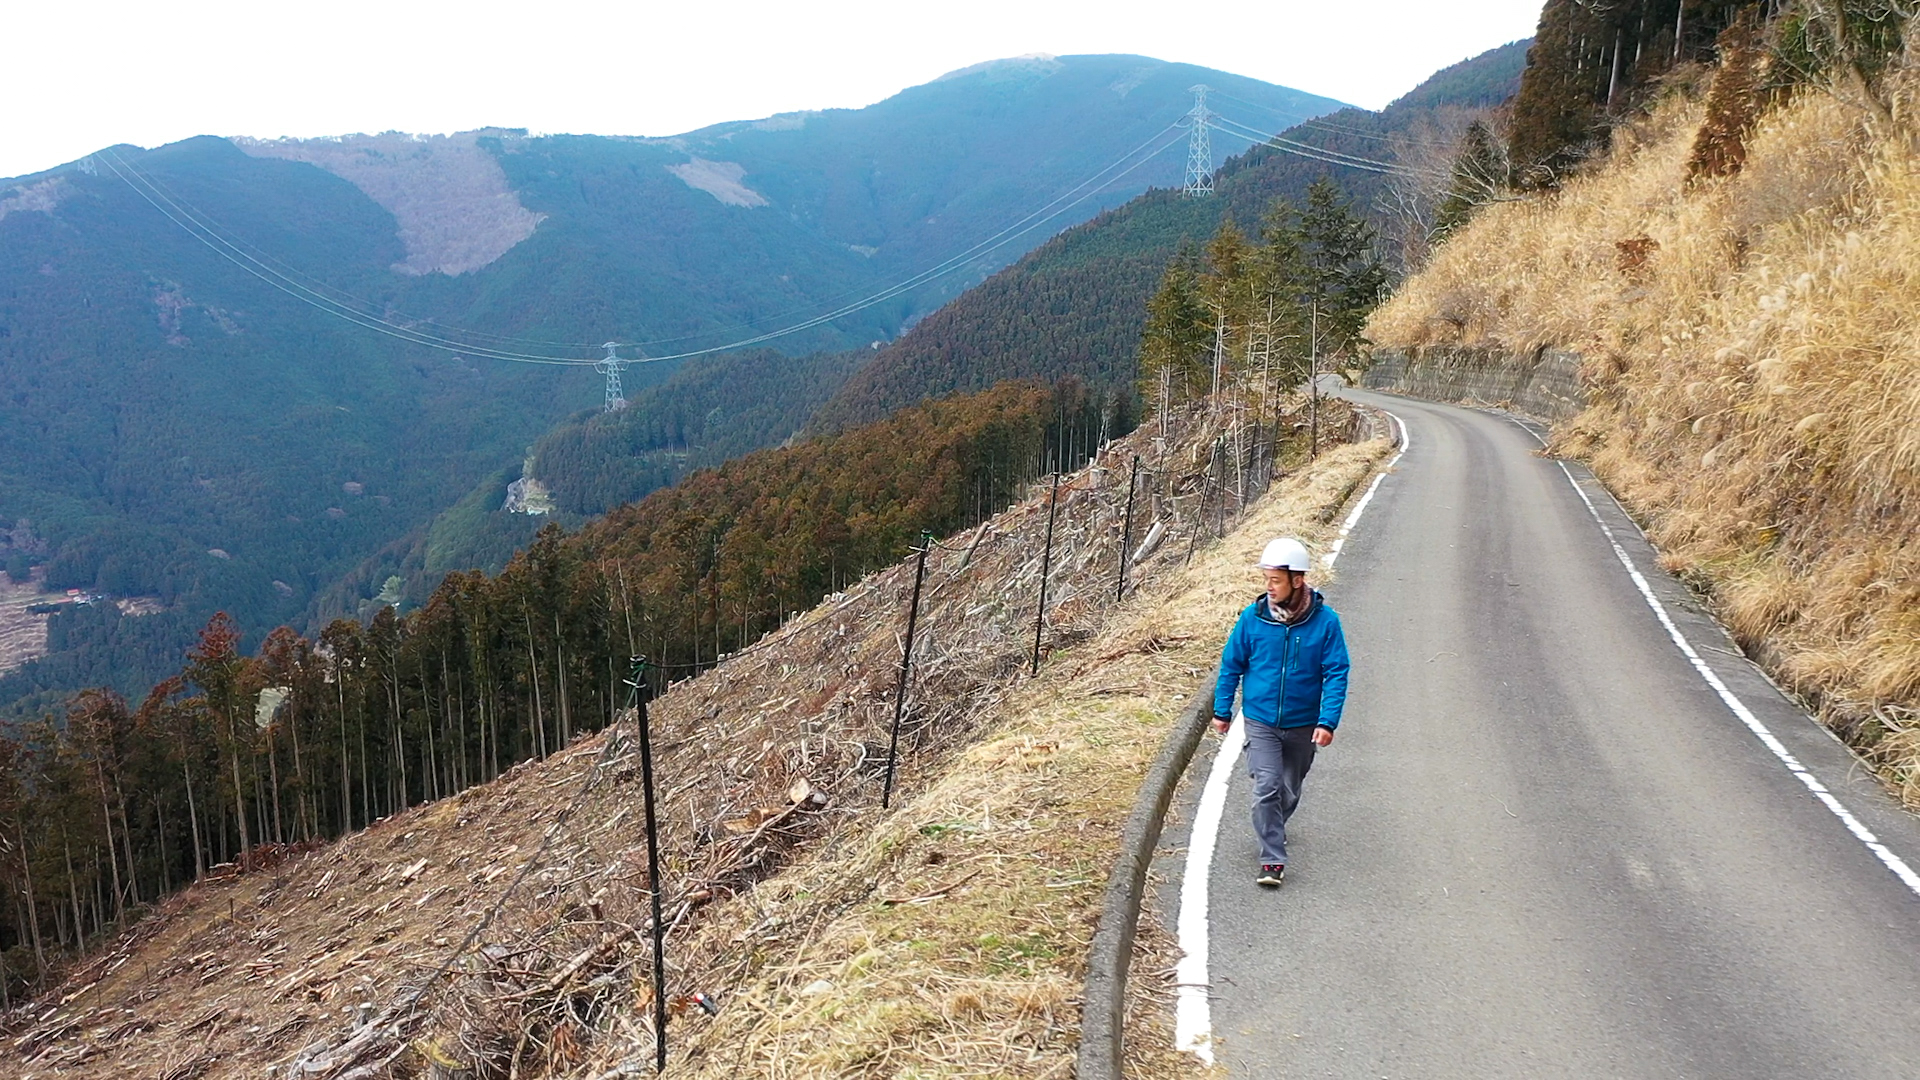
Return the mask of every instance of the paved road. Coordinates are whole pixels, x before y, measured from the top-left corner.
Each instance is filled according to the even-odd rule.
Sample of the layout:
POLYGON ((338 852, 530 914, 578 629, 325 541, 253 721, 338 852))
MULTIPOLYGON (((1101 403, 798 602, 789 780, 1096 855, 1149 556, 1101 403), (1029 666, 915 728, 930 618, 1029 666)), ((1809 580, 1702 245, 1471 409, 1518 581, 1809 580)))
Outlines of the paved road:
MULTIPOLYGON (((1244 767, 1235 768, 1210 880, 1212 1023, 1218 1060, 1236 1077, 1920 1077, 1920 899, 1743 724, 1675 646, 1558 463, 1536 456, 1529 432, 1495 414, 1356 393, 1399 414, 1411 429, 1411 449, 1381 487, 1344 551, 1329 599, 1343 617, 1355 662, 1350 707, 1336 743, 1318 759, 1295 822, 1287 885, 1277 893, 1257 889, 1244 767)), ((1646 544, 1583 469, 1572 469, 1678 626, 1723 681, 1895 856, 1920 869, 1920 821, 1900 812, 1841 747, 1774 691, 1656 565, 1646 544)), ((1197 790, 1211 763, 1204 750, 1187 787, 1197 790)))

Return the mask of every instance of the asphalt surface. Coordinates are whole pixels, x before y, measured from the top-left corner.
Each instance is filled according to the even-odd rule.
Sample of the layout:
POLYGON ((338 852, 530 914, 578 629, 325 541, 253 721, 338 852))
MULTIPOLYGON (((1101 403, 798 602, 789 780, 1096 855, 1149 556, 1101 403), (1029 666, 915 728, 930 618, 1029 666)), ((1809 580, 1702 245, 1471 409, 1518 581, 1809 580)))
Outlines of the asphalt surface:
MULTIPOLYGON (((1335 743, 1319 755, 1290 830, 1291 864, 1282 890, 1258 889, 1244 763, 1235 768, 1210 880, 1212 1026, 1217 1060, 1235 1077, 1920 1077, 1920 900, 1742 724, 1672 643, 1559 465, 1517 423, 1496 414, 1355 392, 1404 419, 1412 448, 1382 484, 1343 553, 1327 599, 1342 615, 1353 659, 1350 705, 1335 743)), ((1920 869, 1920 820, 1901 812, 1848 752, 1773 688, 1658 565, 1643 538, 1584 469, 1571 469, 1676 623, 1734 694, 1895 854, 1920 869)), ((1195 798, 1219 741, 1209 738, 1187 779, 1185 799, 1195 798)), ((1170 829, 1164 844, 1185 845, 1184 827, 1170 829)))

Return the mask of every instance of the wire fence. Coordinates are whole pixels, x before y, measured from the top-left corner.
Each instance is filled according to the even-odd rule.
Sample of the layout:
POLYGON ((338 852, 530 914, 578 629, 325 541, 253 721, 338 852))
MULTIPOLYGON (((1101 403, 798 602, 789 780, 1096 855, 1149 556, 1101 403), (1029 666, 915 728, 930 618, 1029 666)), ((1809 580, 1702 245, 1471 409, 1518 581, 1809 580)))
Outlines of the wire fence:
MULTIPOLYGON (((923 538, 909 560, 879 573, 649 704, 650 674, 667 669, 636 660, 629 683, 629 707, 578 778, 532 769, 517 769, 486 795, 485 831, 506 853, 532 821, 547 821, 532 851, 478 875, 513 873, 501 892, 468 898, 443 923, 471 920, 456 946, 425 959, 389 991, 391 1003, 293 1054, 273 1075, 338 1078, 375 1076, 411 1051, 450 1075, 549 1074, 614 1077, 666 1068, 674 1018, 715 1012, 761 958, 805 929, 751 903, 728 904, 808 848, 873 824, 901 786, 912 787, 970 740, 1001 699, 1057 651, 1091 637, 1118 599, 1181 566, 1196 546, 1228 532, 1281 473, 1282 461, 1306 460, 1312 420, 1299 410, 1268 419, 1241 407, 1210 405, 1186 409, 1165 438, 1146 428, 1101 448, 1086 467, 1032 484, 1029 497, 959 537, 923 538), (644 985, 622 976, 642 963, 652 970, 644 985)), ((821 919, 870 895, 873 882, 841 881, 814 903, 821 919)), ((1322 408, 1320 434, 1341 441, 1371 434, 1354 413, 1322 408)))

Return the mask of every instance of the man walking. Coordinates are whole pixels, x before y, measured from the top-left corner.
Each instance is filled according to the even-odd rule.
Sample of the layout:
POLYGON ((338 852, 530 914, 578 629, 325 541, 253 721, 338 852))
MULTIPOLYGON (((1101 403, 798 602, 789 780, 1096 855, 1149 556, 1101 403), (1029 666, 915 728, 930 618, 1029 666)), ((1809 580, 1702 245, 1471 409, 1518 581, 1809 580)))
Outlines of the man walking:
POLYGON ((1311 563, 1305 546, 1297 539, 1277 538, 1266 545, 1258 565, 1265 575, 1266 590, 1240 614, 1223 650, 1215 697, 1213 724, 1217 733, 1228 733, 1236 690, 1240 692, 1248 761, 1253 785, 1252 821, 1262 852, 1257 884, 1275 888, 1282 884, 1287 859, 1285 825, 1295 808, 1317 749, 1330 744, 1341 717, 1347 689, 1349 659, 1338 615, 1305 580, 1311 563))

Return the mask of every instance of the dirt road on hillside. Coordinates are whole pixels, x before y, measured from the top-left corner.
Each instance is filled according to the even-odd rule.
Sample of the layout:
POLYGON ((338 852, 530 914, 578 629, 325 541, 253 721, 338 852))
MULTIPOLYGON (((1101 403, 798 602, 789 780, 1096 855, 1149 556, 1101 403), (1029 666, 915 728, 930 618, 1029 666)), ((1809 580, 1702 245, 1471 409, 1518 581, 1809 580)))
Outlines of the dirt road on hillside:
MULTIPOLYGON (((1356 392, 1405 420, 1411 446, 1357 525, 1326 594, 1343 618, 1354 660, 1350 705, 1336 743, 1317 760, 1289 834, 1294 860, 1278 893, 1257 888, 1244 763, 1234 762, 1209 882, 1206 1013, 1217 1059, 1233 1077, 1920 1077, 1920 820, 1901 812, 1849 753, 1772 688, 1657 563, 1645 541, 1585 470, 1538 456, 1535 435, 1499 415, 1356 392)), ((1188 778, 1181 822, 1191 822, 1219 740, 1210 740, 1188 778)), ((1205 847, 1181 823, 1162 845, 1205 847)), ((1177 910, 1179 858, 1166 909, 1177 910)))

